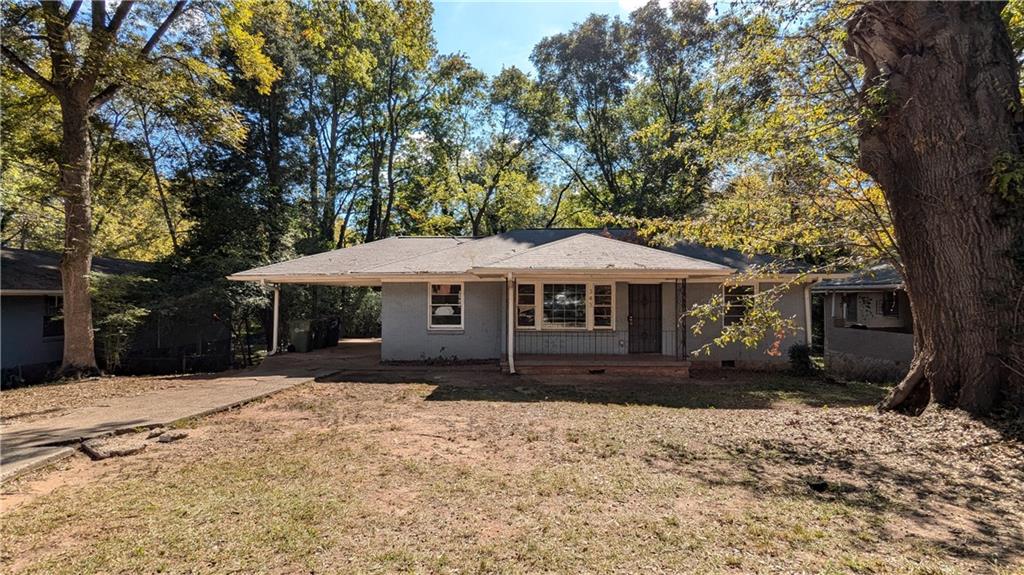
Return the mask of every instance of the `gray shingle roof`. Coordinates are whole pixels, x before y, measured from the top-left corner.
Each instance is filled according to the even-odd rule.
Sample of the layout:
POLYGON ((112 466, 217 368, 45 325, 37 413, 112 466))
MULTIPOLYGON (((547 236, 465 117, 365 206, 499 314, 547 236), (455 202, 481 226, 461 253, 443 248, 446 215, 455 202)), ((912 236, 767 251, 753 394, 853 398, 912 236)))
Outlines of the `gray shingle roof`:
POLYGON ((320 276, 329 277, 349 275, 359 272, 365 272, 380 266, 430 253, 436 253, 467 242, 472 242, 474 238, 450 237, 393 237, 385 239, 268 265, 233 274, 230 278, 243 280, 252 279, 272 279, 276 277, 297 276, 320 276))
MULTIPOLYGON (((56 252, 15 249, 3 247, 0 251, 0 291, 23 291, 62 292, 62 285, 59 267, 61 254, 56 252)), ((149 263, 114 258, 94 257, 92 261, 93 272, 111 275, 142 274, 150 267, 149 263)))
POLYGON ((551 242, 511 256, 495 260, 488 264, 477 266, 477 270, 594 271, 606 270, 651 271, 688 271, 718 273, 733 271, 730 267, 662 250, 639 245, 591 233, 580 233, 563 239, 551 242))
POLYGON ((848 289, 903 289, 903 280, 899 273, 893 266, 886 264, 880 264, 854 274, 850 278, 823 281, 813 286, 812 291, 823 291, 848 289))
POLYGON ((736 270, 745 271, 753 265, 777 261, 764 256, 748 257, 731 250, 723 250, 682 242, 670 248, 651 248, 616 239, 629 240, 636 235, 633 230, 620 228, 606 229, 579 228, 575 229, 534 229, 516 230, 487 237, 396 237, 252 269, 232 275, 230 279, 251 281, 296 282, 321 280, 354 283, 388 277, 412 275, 461 275, 475 271, 496 273, 500 270, 557 270, 678 271, 718 275, 736 270))
MULTIPOLYGON (((432 252, 408 259, 399 260, 375 267, 367 272, 383 274, 461 274, 477 267, 481 267, 502 259, 575 236, 582 235, 591 237, 601 234, 604 230, 588 229, 532 229, 513 231, 476 239, 456 245, 442 251, 432 252)), ((624 237, 631 230, 616 229, 607 231, 609 235, 624 237)))
POLYGON ((804 264, 791 262, 767 254, 745 254, 737 250, 708 246, 688 241, 682 240, 667 248, 671 252, 720 264, 742 272, 768 268, 780 273, 798 273, 806 271, 811 267, 804 264))

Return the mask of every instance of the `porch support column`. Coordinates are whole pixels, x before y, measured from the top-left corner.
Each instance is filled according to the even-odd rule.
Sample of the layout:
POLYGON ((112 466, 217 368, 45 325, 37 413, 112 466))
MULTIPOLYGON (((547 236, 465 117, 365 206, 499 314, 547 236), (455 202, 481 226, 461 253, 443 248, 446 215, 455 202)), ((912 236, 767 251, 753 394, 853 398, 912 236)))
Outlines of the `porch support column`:
POLYGON ((279 343, 279 319, 280 297, 280 289, 279 285, 273 285, 273 309, 272 332, 272 346, 269 355, 273 355, 277 352, 279 343))
POLYGON ((514 360, 515 346, 514 334, 516 314, 515 286, 512 274, 508 272, 507 277, 507 306, 508 310, 507 317, 507 355, 510 375, 516 373, 514 360))
POLYGON ((804 287, 804 300, 806 344, 809 348, 812 346, 812 301, 811 288, 816 281, 811 281, 804 287))

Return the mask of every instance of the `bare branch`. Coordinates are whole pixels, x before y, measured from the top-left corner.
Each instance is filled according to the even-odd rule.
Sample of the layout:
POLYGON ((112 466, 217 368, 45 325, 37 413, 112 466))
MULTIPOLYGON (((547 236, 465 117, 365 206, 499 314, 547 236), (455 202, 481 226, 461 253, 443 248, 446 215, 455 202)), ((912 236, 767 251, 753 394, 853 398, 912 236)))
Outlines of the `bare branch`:
POLYGON ((153 34, 144 46, 141 53, 143 55, 148 55, 154 48, 173 22, 183 11, 186 5, 186 0, 179 0, 168 15, 153 34))
POLYGON ((75 0, 71 5, 68 12, 65 17, 65 21, 69 25, 73 22, 79 11, 82 4, 82 0, 75 0))
MULTIPOLYGON (((134 3, 130 0, 123 0, 118 6, 113 17, 111 18, 110 22, 105 29, 111 40, 116 35, 126 18, 134 3)), ((103 5, 103 2, 94 2, 94 5, 98 3, 103 5)))
POLYGON ((92 29, 94 33, 99 33, 106 29, 106 20, 107 16, 106 11, 106 2, 103 0, 95 0, 91 2, 91 9, 92 29))

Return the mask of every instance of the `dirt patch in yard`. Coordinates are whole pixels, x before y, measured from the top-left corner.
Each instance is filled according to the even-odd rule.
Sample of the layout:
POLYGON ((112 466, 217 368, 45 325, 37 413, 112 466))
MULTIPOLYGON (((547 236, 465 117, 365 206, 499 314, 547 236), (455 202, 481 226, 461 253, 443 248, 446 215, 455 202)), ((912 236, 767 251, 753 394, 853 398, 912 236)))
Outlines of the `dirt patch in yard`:
POLYGON ((876 414, 871 407, 885 390, 871 385, 831 386, 814 381, 767 374, 707 373, 687 382, 596 377, 518 378, 466 372, 444 377, 388 372, 382 384, 370 372, 295 388, 260 403, 195 421, 180 442, 152 445, 136 456, 92 462, 77 457, 55 472, 39 473, 4 487, 2 570, 31 573, 195 571, 200 572, 658 572, 1017 573, 1024 565, 1024 450, 1014 428, 935 411, 918 418, 876 414))

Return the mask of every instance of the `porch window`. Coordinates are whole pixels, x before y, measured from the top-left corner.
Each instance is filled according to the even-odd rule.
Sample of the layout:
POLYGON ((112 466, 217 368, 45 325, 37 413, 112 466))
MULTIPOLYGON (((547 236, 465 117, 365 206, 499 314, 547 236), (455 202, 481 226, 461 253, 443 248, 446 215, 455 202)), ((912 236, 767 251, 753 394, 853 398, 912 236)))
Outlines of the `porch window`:
POLYGON ((741 286, 733 286, 725 287, 723 292, 725 308, 723 318, 723 324, 727 326, 741 323, 747 312, 749 306, 748 301, 754 295, 755 291, 754 286, 746 285, 741 286))
POLYGON ((583 329, 587 328, 587 311, 586 306, 587 284, 543 284, 543 322, 545 327, 583 329))
POLYGON ((536 284, 517 284, 517 327, 534 327, 536 324, 536 284))
POLYGON ((43 337, 62 337, 64 334, 64 323, 62 317, 63 298, 60 296, 46 296, 45 307, 43 317, 43 337))
POLYGON ((430 284, 429 317, 429 329, 463 329, 463 284, 430 284))
POLYGON ((611 285, 607 284, 594 284, 593 289, 593 325, 595 329, 612 328, 613 308, 613 289, 611 285))
POLYGON ((891 290, 890 292, 884 292, 880 301, 881 308, 880 312, 882 316, 889 317, 899 317, 899 311, 897 293, 891 290))

